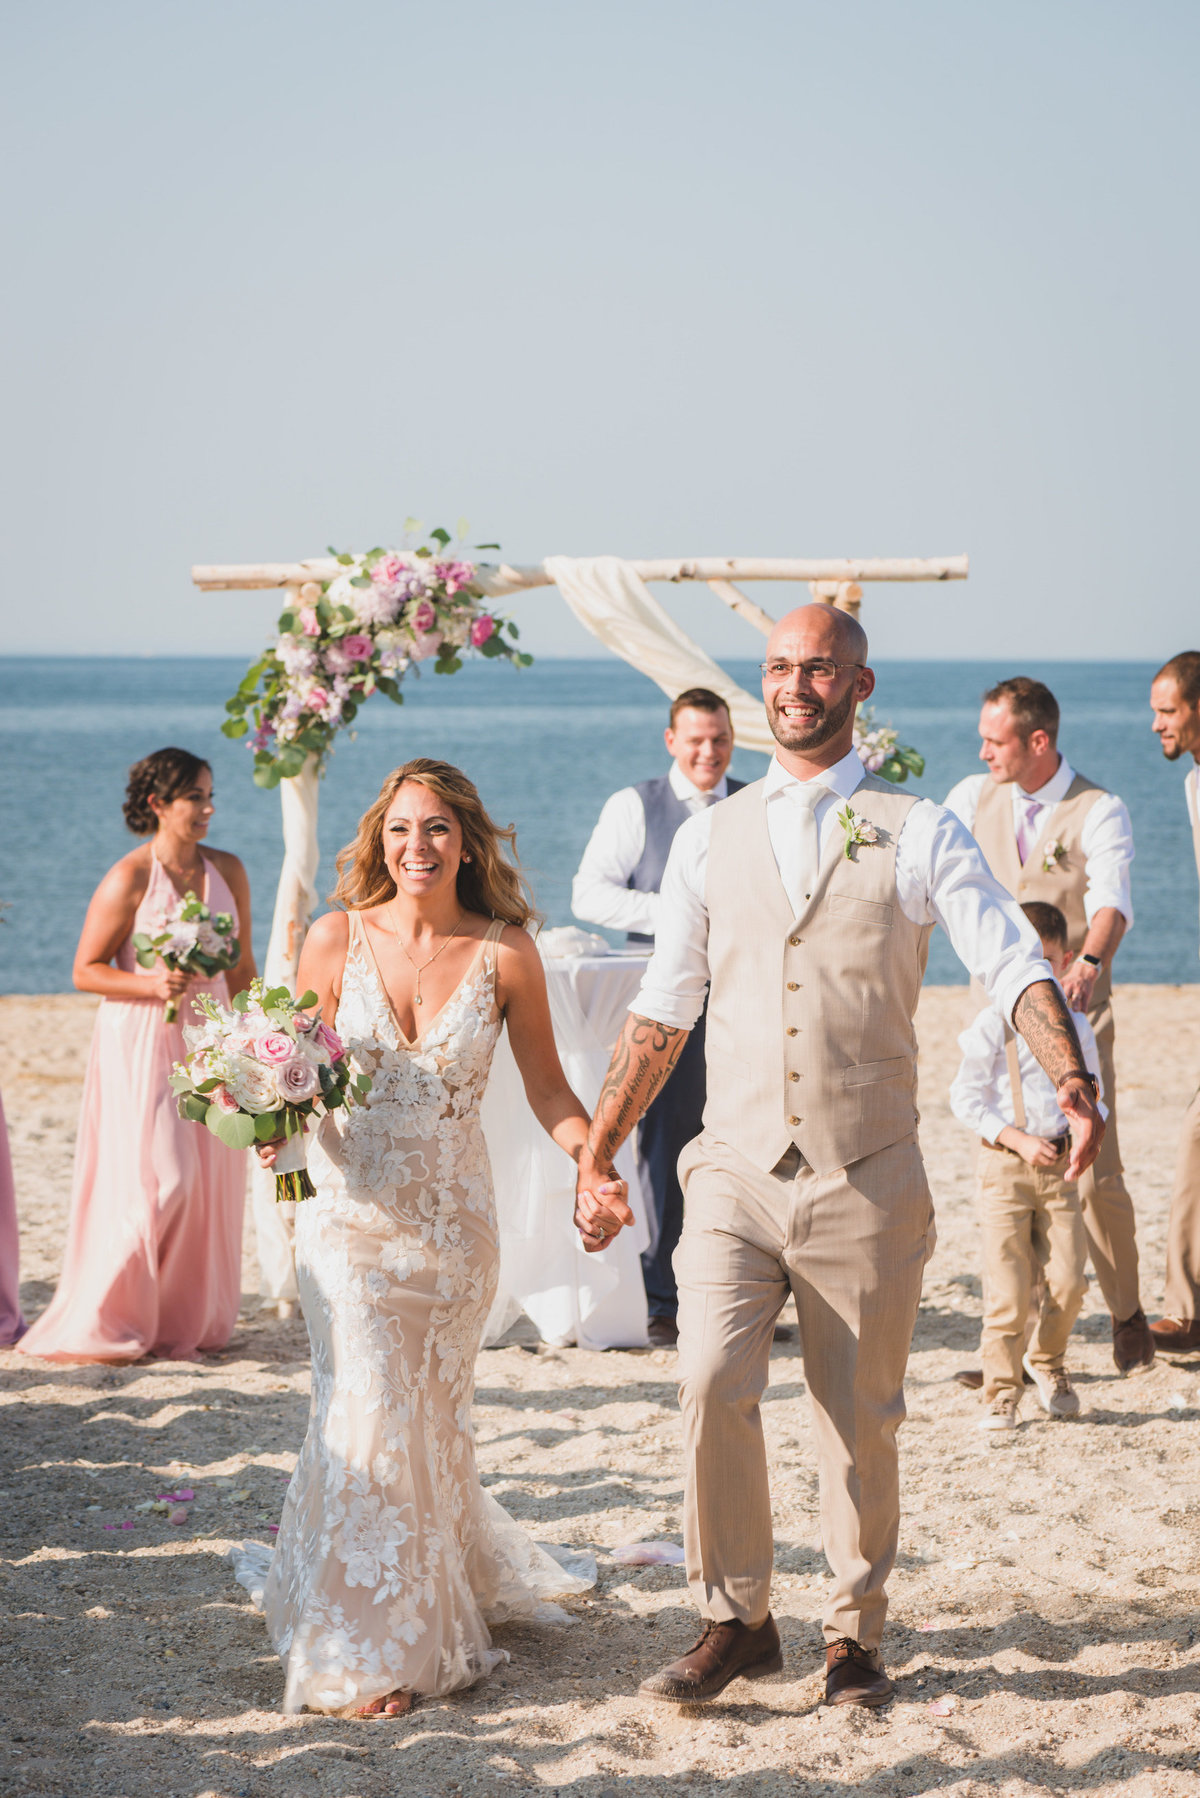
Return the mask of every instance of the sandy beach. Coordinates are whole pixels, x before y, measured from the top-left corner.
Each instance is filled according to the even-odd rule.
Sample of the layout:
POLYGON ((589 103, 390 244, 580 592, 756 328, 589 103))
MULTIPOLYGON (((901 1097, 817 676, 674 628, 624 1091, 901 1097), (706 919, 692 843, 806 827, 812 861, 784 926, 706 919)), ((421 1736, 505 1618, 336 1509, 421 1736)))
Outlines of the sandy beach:
MULTIPOLYGON (((701 1710, 679 1711, 637 1698, 638 1679, 691 1644, 694 1619, 680 1568, 625 1568, 610 1551, 643 1538, 680 1539, 679 1426, 671 1354, 549 1350, 526 1329, 479 1357, 476 1419, 483 1480, 540 1539, 591 1548, 600 1569, 594 1593, 570 1602, 571 1624, 496 1632, 512 1659, 489 1682, 392 1723, 280 1715, 281 1669, 224 1556, 242 1538, 268 1539, 306 1423, 308 1372, 304 1324, 265 1319, 258 1309, 252 1235, 247 1231, 242 1319, 228 1351, 205 1362, 61 1369, 2 1353, 1 1588, 6 1619, 0 1789, 73 1798, 465 1797, 542 1790, 584 1798, 698 1792, 1031 1798, 1032 1794, 1200 1795, 1200 1358, 1121 1382, 1112 1368, 1107 1313, 1093 1284, 1071 1346, 1085 1418, 1052 1424, 1026 1398, 1021 1432, 994 1448, 975 1429, 980 1402, 949 1377, 976 1358, 981 1298, 972 1203, 973 1142, 951 1117, 945 1097, 967 1001, 961 989, 928 988, 919 1015, 924 1143, 940 1228, 916 1332, 901 1445, 904 1516, 885 1652, 900 1695, 885 1713, 823 1710, 819 1615, 828 1576, 819 1541, 811 1431, 798 1349, 777 1347, 764 1412, 772 1463, 777 1551, 773 1607, 785 1642, 785 1672, 701 1710), (194 1492, 182 1523, 137 1507, 181 1488, 194 1492)), ((73 995, 0 999, 0 1072, 21 1202, 24 1305, 30 1317, 47 1302, 60 1264, 79 1091, 95 1000, 73 995)), ((1117 988, 1123 1149, 1139 1215, 1146 1310, 1161 1310, 1166 1213, 1178 1123, 1200 1073, 1200 986, 1117 988)))

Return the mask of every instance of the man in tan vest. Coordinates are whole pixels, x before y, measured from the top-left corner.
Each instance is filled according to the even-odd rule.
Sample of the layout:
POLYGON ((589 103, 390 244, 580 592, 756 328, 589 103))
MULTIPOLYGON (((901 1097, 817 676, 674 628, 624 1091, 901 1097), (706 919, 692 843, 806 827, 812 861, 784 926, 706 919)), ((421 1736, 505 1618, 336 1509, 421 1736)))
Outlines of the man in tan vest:
POLYGON ((600 1250, 632 1215, 624 1204, 594 1197, 608 1161, 668 1075, 708 994, 705 1128, 680 1156, 686 1215, 676 1260, 686 1464, 685 1551, 689 1584, 706 1626, 694 1648, 641 1686, 645 1695, 685 1704, 713 1698, 738 1676, 759 1677, 781 1667, 779 1636, 770 1614, 771 1512, 760 1412, 774 1321, 792 1291, 817 1439, 822 1538, 835 1581, 825 1620, 827 1702, 878 1706, 894 1694, 878 1654, 900 1518, 896 1434, 904 1415, 903 1381, 925 1264, 934 1242, 931 1201, 917 1141, 915 1012, 932 924, 941 922, 964 961, 1030 1044, 1053 1081, 1074 1133, 1069 1178, 1090 1163, 1103 1130, 1077 1039, 1034 933, 957 818, 868 774, 852 748, 855 708, 875 687, 858 622, 819 603, 789 614, 769 640, 762 687, 777 751, 766 777, 680 826, 663 879, 655 953, 613 1056, 580 1167, 576 1217, 586 1248, 600 1250))
POLYGON ((1134 849, 1128 812, 1119 798, 1073 769, 1056 747, 1060 709, 1051 691, 1040 681, 1018 677, 1000 682, 984 695, 978 728, 988 774, 969 777, 950 791, 945 804, 972 830, 994 874, 1023 903, 1039 901, 1056 905, 1066 915, 1072 961, 1062 980, 1069 1006, 1088 1015, 1099 1051, 1108 1127, 1096 1164, 1079 1183, 1079 1196, 1091 1260, 1112 1318, 1113 1360, 1122 1375, 1142 1370, 1154 1362, 1154 1340, 1141 1305, 1134 1208, 1123 1175, 1118 1140, 1111 973, 1112 960, 1132 919, 1129 873, 1134 849))
MULTIPOLYGON (((1200 1351, 1200 1090, 1187 1110, 1179 1149, 1168 1226, 1165 1316, 1150 1326, 1157 1345, 1166 1352, 1185 1353, 1200 1351)), ((1193 762, 1184 782, 1198 873, 1200 869, 1200 650, 1175 655, 1157 674, 1151 687, 1152 726, 1168 761, 1190 753, 1193 762)))

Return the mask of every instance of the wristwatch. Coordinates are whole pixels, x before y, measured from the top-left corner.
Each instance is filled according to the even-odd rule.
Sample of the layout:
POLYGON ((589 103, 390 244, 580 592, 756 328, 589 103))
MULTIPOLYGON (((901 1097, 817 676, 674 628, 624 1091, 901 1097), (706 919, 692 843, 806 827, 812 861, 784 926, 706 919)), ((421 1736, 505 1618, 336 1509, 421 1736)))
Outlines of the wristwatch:
POLYGON ((1102 968, 1102 963, 1100 958, 1088 953, 1082 952, 1079 959, 1091 967, 1098 971, 1102 968))
POLYGON ((1069 1080, 1084 1080, 1091 1086, 1094 1097, 1099 1098, 1100 1090, 1098 1078, 1091 1072, 1084 1070, 1070 1072, 1062 1077, 1056 1086, 1056 1093, 1069 1080))

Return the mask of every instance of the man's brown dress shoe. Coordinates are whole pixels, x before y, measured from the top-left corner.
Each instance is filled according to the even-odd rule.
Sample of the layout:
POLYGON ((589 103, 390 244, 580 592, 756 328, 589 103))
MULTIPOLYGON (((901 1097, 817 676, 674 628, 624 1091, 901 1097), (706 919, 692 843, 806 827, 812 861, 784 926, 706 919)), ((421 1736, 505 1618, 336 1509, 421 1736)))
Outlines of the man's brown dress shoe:
POLYGON ((1200 1352, 1200 1320, 1182 1320, 1165 1317, 1148 1326, 1154 1346, 1165 1351, 1180 1353, 1200 1352))
POLYGON ((1148 1369, 1154 1361, 1156 1342, 1164 1346, 1148 1324, 1143 1310, 1140 1308, 1124 1321, 1112 1318, 1113 1358, 1118 1371, 1123 1375, 1148 1369))
POLYGON ((675 1318, 664 1316, 651 1317, 648 1324, 648 1340, 651 1347, 672 1348, 678 1344, 678 1328, 675 1318))
POLYGON ((830 1705, 849 1704, 866 1707, 878 1707, 891 1701, 895 1694, 895 1687, 884 1671, 878 1650, 867 1650, 852 1638, 843 1638, 827 1647, 825 1702, 830 1705))
POLYGON ((757 1679, 782 1670, 779 1633, 770 1613, 762 1624, 752 1627, 738 1621, 708 1621, 698 1642, 682 1657, 642 1682, 638 1690, 643 1695, 675 1703, 702 1703, 715 1697, 736 1678, 757 1679))

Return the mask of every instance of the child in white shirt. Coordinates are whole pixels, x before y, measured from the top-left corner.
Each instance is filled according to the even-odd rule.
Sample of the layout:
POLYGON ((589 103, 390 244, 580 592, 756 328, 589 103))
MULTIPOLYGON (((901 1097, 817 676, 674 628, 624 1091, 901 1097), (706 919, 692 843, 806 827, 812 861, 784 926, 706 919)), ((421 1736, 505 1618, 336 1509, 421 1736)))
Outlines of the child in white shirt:
MULTIPOLYGON (((982 1345, 985 1412, 980 1428, 998 1433, 1015 1430, 1023 1390, 1022 1367, 1032 1379, 1042 1407, 1052 1419, 1078 1417, 1079 1401, 1065 1366, 1066 1346, 1085 1294, 1086 1243, 1076 1185, 1064 1179, 1070 1143, 1067 1120, 1058 1105, 1054 1086, 1026 1045, 997 1009, 989 1006, 958 1039, 963 1058, 949 1094, 953 1114, 981 1137, 977 1190, 984 1250, 984 1315, 982 1345), (1040 1267, 1046 1291, 1026 1352, 1026 1326, 1035 1267, 1040 1267)), ((1057 906, 1032 901, 1021 908, 1041 937, 1043 955, 1059 979, 1069 962, 1066 920, 1057 906)), ((1095 1037, 1084 1013, 1071 1013, 1088 1070, 1100 1077, 1095 1037)))

